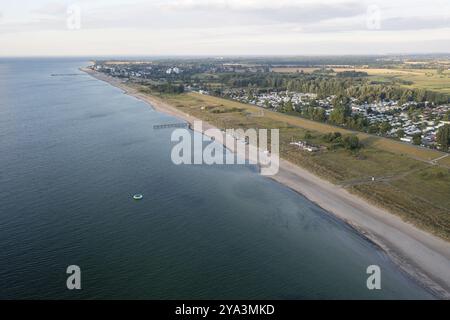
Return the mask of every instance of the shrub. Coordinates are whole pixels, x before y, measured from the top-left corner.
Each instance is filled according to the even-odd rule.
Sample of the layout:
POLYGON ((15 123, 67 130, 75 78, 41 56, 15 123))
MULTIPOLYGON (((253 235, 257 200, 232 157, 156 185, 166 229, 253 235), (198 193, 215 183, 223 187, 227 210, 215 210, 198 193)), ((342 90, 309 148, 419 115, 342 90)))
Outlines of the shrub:
POLYGON ((341 142, 341 133, 337 132, 332 132, 334 133, 328 133, 323 136, 323 140, 327 142, 333 143, 336 142, 341 142))
POLYGON ((345 148, 349 150, 357 150, 361 148, 361 145, 359 139, 356 135, 346 135, 348 136, 344 136, 342 141, 345 148))
POLYGON ((304 134, 304 139, 311 139, 312 138, 312 134, 308 131, 304 134))

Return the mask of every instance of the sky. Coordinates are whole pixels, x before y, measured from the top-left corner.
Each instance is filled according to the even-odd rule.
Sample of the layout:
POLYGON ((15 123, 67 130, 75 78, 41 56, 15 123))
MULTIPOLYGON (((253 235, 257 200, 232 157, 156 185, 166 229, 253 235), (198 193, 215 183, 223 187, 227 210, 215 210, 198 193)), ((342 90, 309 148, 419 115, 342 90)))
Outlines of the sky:
POLYGON ((0 56, 134 56, 171 55, 323 55, 359 54, 450 53, 450 0, 278 0, 76 0, 0 0, 0 56))

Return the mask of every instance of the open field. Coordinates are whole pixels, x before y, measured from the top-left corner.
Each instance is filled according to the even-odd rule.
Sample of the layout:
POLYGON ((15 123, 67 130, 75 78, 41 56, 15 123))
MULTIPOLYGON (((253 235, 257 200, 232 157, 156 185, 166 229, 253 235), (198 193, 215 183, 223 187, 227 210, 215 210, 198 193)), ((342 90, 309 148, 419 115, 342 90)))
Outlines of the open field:
POLYGON ((280 151, 282 158, 305 168, 326 179, 343 186, 348 190, 377 205, 397 214, 405 220, 413 223, 446 239, 450 239, 450 170, 447 164, 449 157, 443 159, 435 166, 427 161, 441 157, 443 153, 433 150, 421 148, 391 140, 362 133, 357 134, 366 147, 355 153, 339 148, 313 153, 303 152, 288 143, 293 140, 303 140, 329 147, 330 145, 322 139, 323 134, 338 131, 344 134, 355 134, 348 130, 284 114, 263 110, 258 107, 215 97, 193 93, 177 95, 164 95, 159 97, 183 112, 206 121, 219 128, 280 128, 280 151), (309 139, 304 139, 307 132, 309 139))
MULTIPOLYGON (((336 67, 332 69, 336 72, 351 71, 366 72, 372 80, 379 82, 391 82, 397 80, 413 82, 410 84, 405 84, 399 83, 402 87, 414 89, 424 89, 443 93, 450 94, 450 70, 445 70, 439 74, 437 69, 433 69, 383 68, 338 68, 336 67)), ((270 70, 280 73, 293 73, 300 72, 311 73, 320 68, 304 67, 277 67, 270 70)))
POLYGON ((450 167, 450 156, 448 156, 438 161, 438 163, 445 166, 450 167))
POLYGON ((401 84, 401 86, 406 88, 423 89, 443 93, 450 94, 450 71, 446 70, 439 74, 436 69, 404 69, 368 68, 358 68, 354 69, 335 69, 336 72, 349 71, 359 71, 368 73, 374 80, 394 80, 411 81, 413 84, 401 84))

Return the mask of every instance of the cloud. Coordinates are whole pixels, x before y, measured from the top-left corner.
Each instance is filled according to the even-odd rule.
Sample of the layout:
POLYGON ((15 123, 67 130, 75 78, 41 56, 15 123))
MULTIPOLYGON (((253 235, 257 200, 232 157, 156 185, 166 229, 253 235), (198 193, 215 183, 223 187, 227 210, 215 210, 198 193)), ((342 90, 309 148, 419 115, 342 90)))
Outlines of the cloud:
POLYGON ((303 49, 313 53, 322 50, 326 53, 357 50, 365 50, 364 43, 374 45, 366 50, 387 50, 393 48, 414 48, 412 44, 428 43, 440 49, 450 45, 450 23, 448 0, 430 0, 426 2, 415 0, 270 0, 80 0, 21 0, 24 2, 9 2, 0 8, 5 15, 0 21, 0 41, 3 50, 29 52, 25 48, 42 47, 41 55, 46 51, 52 54, 56 50, 64 51, 58 43, 77 43, 77 48, 70 47, 74 52, 85 51, 87 55, 92 52, 131 53, 142 54, 211 53, 256 54, 291 53, 298 54, 303 49), (67 31, 67 6, 74 3, 82 7, 81 30, 67 31), (381 30, 367 30, 367 6, 373 3, 380 8, 381 30))
MULTIPOLYGON (((67 6, 71 3, 80 3, 82 7, 82 21, 84 29, 104 29, 121 28, 125 29, 148 28, 153 30, 198 28, 200 33, 202 29, 212 29, 233 27, 237 25, 242 27, 258 25, 284 25, 288 23, 296 24, 295 29, 299 32, 350 32, 356 30, 363 30, 367 29, 366 18, 367 6, 373 1, 341 0, 221 0, 165 0, 151 1, 135 0, 134 2, 122 0, 111 0, 48 1, 41 1, 38 6, 33 9, 29 18, 20 22, 16 21, 0 32, 23 31, 32 28, 43 30, 59 29, 64 26, 63 20, 67 18, 67 6)), ((410 30, 428 28, 438 28, 444 26, 447 18, 441 13, 442 17, 436 17, 436 8, 431 4, 439 0, 430 0, 430 4, 423 5, 412 2, 408 5, 403 0, 393 3, 386 0, 373 0, 380 7, 383 28, 389 30, 410 30)))
POLYGON ((366 6, 359 1, 353 0, 336 0, 333 2, 326 2, 318 0, 314 1, 308 0, 280 0, 276 1, 260 0, 218 0, 214 1, 208 0, 170 0, 165 3, 158 6, 163 10, 188 15, 197 12, 213 16, 217 18, 223 17, 244 23, 248 22, 253 23, 257 21, 264 23, 271 21, 282 21, 280 22, 295 21, 305 23, 312 21, 319 21, 325 19, 341 17, 350 17, 361 13, 366 10, 366 6))
POLYGON ((427 29, 433 29, 446 27, 450 27, 450 22, 448 18, 440 16, 434 17, 422 17, 408 17, 404 18, 400 17, 387 19, 382 21, 382 28, 385 30, 411 30, 411 28, 416 30, 427 29))
POLYGON ((158 2, 132 3, 125 6, 117 4, 103 7, 89 8, 83 8, 83 28, 133 28, 174 29, 194 28, 207 29, 220 27, 247 26, 255 25, 282 24, 290 22, 302 25, 335 18, 350 18, 365 12, 365 7, 357 2, 347 0, 327 5, 310 1, 283 1, 279 4, 273 1, 246 1, 242 2, 236 1, 198 1, 186 0, 182 1, 183 5, 177 6, 179 0, 175 0, 167 3, 158 2))
POLYGON ((273 9, 277 10, 281 9, 304 8, 313 5, 320 5, 346 3, 358 3, 354 0, 337 0, 333 1, 309 0, 279 0, 275 1, 271 0, 169 0, 160 6, 167 9, 180 10, 222 10, 245 11, 258 10, 273 9))
POLYGON ((58 16, 60 17, 66 15, 67 5, 61 2, 49 2, 40 7, 33 10, 31 12, 39 15, 54 16, 58 16))

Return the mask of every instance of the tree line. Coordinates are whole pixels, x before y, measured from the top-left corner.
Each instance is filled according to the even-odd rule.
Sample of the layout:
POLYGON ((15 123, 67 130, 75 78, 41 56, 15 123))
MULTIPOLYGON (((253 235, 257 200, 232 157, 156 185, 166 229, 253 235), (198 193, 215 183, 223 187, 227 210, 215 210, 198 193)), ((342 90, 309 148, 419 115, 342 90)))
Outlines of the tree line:
POLYGON ((392 84, 378 84, 365 77, 359 77, 360 73, 350 72, 350 76, 345 76, 346 74, 338 76, 317 72, 319 73, 306 74, 247 73, 239 74, 233 73, 221 74, 219 78, 219 82, 226 87, 237 88, 252 88, 263 91, 283 91, 285 90, 317 94, 319 99, 334 95, 346 95, 355 98, 360 102, 365 102, 370 103, 382 100, 394 100, 398 101, 402 104, 413 101, 418 103, 422 103, 426 101, 437 104, 448 103, 450 100, 448 95, 423 89, 415 89, 403 88, 398 85, 392 84))

